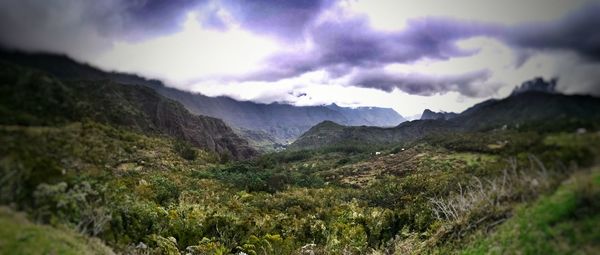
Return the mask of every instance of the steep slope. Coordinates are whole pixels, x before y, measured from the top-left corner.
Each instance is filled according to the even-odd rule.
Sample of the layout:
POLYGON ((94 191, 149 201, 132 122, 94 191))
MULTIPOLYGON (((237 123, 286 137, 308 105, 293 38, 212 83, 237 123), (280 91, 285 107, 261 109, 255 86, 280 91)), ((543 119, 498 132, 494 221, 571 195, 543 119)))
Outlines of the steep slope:
POLYGON ((600 125, 600 99, 592 96, 574 95, 565 95, 533 91, 529 91, 516 94, 502 100, 492 100, 476 105, 457 116, 452 121, 459 123, 466 129, 471 130, 482 130, 496 128, 505 126, 515 128, 526 128, 534 125, 536 129, 556 129, 584 127, 595 129, 600 125))
POLYGON ((263 104, 246 101, 238 101, 228 97, 210 97, 183 91, 167 87, 161 82, 157 80, 151 80, 135 75, 112 72, 105 72, 86 64, 79 63, 65 56, 49 54, 33 54, 0 50, 0 59, 46 71, 61 79, 90 80, 111 80, 119 83, 143 85, 152 88, 162 95, 182 103, 191 113, 219 118, 242 132, 249 130, 250 134, 242 134, 247 137, 252 138, 256 132, 271 136, 271 138, 259 140, 264 141, 272 140, 280 144, 285 144, 292 141, 311 127, 322 121, 329 120, 346 125, 356 126, 360 125, 379 126, 394 126, 406 120, 392 109, 372 107, 346 108, 335 105, 299 107, 281 103, 263 104))
POLYGON ((218 119, 209 117, 192 115, 180 104, 164 97, 147 87, 135 85, 131 86, 126 86, 107 80, 83 81, 60 81, 47 74, 11 64, 0 62, 0 111, 2 115, 0 123, 6 125, 52 125, 87 119, 109 124, 126 127, 135 131, 168 136, 187 141, 193 145, 220 154, 227 154, 237 159, 249 158, 257 153, 249 147, 247 142, 236 135, 225 123, 218 119))
POLYGON ((447 132, 482 131, 499 128, 520 129, 531 129, 539 131, 572 131, 578 128, 586 128, 592 130, 600 129, 600 98, 577 95, 565 95, 535 91, 528 91, 515 94, 502 100, 489 100, 474 106, 455 117, 449 120, 421 120, 402 123, 396 127, 390 128, 362 127, 347 127, 341 126, 331 129, 329 124, 325 125, 320 124, 312 128, 292 144, 291 148, 298 149, 315 148, 330 145, 350 143, 365 144, 383 144, 403 142, 417 139, 430 134, 437 134, 447 132))
POLYGON ((0 223, 3 227, 0 230, 0 240, 2 240, 0 247, 0 254, 70 254, 74 255, 79 254, 84 254, 88 255, 97 254, 115 254, 112 250, 103 244, 97 239, 78 234, 71 230, 55 228, 50 226, 34 224, 27 219, 23 214, 15 212, 7 207, 2 206, 0 209, 0 223))

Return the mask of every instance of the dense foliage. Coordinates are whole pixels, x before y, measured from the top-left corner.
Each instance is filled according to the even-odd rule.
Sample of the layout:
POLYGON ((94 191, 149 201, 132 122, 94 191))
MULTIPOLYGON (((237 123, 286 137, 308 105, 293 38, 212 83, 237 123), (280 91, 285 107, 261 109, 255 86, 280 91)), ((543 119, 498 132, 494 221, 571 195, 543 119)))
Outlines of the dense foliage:
MULTIPOLYGON (((287 151, 264 155, 253 160, 222 163, 218 156, 193 148, 178 140, 144 135, 90 121, 49 127, 1 126, 0 131, 0 147, 1 201, 25 212, 36 222, 72 229, 86 235, 100 238, 117 252, 171 254, 222 254, 243 252, 247 254, 296 254, 300 253, 335 254, 452 252, 472 245, 472 240, 486 231, 492 231, 514 213, 515 206, 532 202, 541 194, 548 194, 577 169, 593 164, 598 154, 599 135, 595 133, 523 133, 511 131, 482 134, 477 133, 440 137, 428 137, 416 142, 395 145, 384 148, 352 145, 300 151, 287 151)), ((593 205, 581 213, 592 217, 599 212, 593 205)), ((485 242, 469 249, 484 249, 485 242)))

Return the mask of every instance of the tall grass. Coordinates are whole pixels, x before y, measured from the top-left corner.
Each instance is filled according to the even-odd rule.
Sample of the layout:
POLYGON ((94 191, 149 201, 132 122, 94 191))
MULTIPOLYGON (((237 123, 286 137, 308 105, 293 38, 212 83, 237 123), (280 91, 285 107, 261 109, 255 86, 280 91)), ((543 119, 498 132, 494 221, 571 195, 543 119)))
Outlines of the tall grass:
POLYGON ((474 177, 466 184, 458 183, 458 191, 445 197, 434 197, 429 199, 434 217, 441 222, 446 224, 445 232, 462 237, 471 230, 482 227, 490 229, 506 220, 510 215, 511 204, 529 201, 556 186, 564 173, 564 169, 554 169, 550 170, 534 155, 528 155, 529 167, 520 167, 516 158, 507 159, 508 166, 504 168, 501 175, 491 178, 482 178, 474 177))

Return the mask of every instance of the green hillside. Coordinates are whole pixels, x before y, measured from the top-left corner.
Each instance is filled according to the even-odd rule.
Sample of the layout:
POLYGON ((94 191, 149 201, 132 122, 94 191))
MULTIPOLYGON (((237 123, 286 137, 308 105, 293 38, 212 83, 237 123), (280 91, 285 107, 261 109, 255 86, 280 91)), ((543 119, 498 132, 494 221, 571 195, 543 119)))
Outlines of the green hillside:
POLYGON ((155 254, 525 254, 553 253, 597 254, 598 191, 597 172, 600 155, 600 134, 592 129, 574 131, 564 125, 557 130, 538 127, 459 130, 442 120, 412 121, 393 128, 347 127, 330 122, 321 123, 303 136, 309 148, 257 155, 219 119, 191 115, 179 104, 160 96, 149 88, 115 83, 111 81, 61 81, 41 72, 6 63, 1 65, 0 170, 0 224, 8 227, 0 231, 0 251, 4 254, 81 254, 90 253, 155 254))
POLYGON ((589 96, 552 94, 543 92, 525 92, 500 100, 489 100, 474 106, 460 114, 448 120, 441 119, 431 120, 420 120, 405 122, 395 127, 386 128, 374 127, 357 127, 337 125, 333 130, 329 121, 316 125, 298 138, 289 148, 293 149, 311 149, 342 144, 368 144, 377 145, 409 142, 430 136, 445 134, 453 136, 462 133, 507 130, 546 132, 557 132, 564 131, 573 132, 579 129, 595 131, 600 129, 600 98, 589 96))
POLYGON ((25 216, 5 207, 0 207, 0 237, 0 254, 18 254, 22 255, 53 254, 76 255, 82 254, 89 255, 114 254, 112 250, 104 245, 101 241, 78 234, 71 230, 63 228, 57 228, 41 225, 31 223, 25 216))
POLYGON ((187 142, 199 148, 232 158, 241 159, 254 156, 256 152, 250 147, 247 142, 239 137, 221 120, 209 117, 192 115, 181 104, 161 96, 151 89, 143 86, 118 84, 108 80, 100 81, 61 81, 48 74, 19 66, 0 62, 0 123, 7 125, 23 125, 27 126, 63 124, 76 121, 88 120, 126 128, 135 131, 155 135, 167 136, 187 142))
MULTIPOLYGON (((571 175, 580 176, 585 166, 593 164, 600 154, 597 145, 600 140, 599 134, 534 134, 506 133, 482 137, 475 134, 462 137, 428 139, 392 147, 342 146, 309 151, 291 151, 264 155, 254 160, 221 164, 214 155, 198 150, 195 160, 185 159, 176 140, 148 136, 92 122, 85 122, 52 127, 3 126, 0 138, 4 146, 1 150, 2 204, 12 204, 40 223, 62 226, 100 238, 117 252, 149 252, 153 254, 195 251, 191 254, 211 254, 244 252, 248 254, 295 254, 305 249, 319 254, 368 253, 420 254, 440 250, 449 253, 479 249, 486 242, 480 233, 494 233, 510 222, 541 195, 552 194, 571 175), (443 208, 451 204, 462 205, 446 215, 443 208), (501 139, 509 140, 509 144, 488 143, 501 139), (134 248, 141 243, 148 248, 134 248)), ((597 217, 597 211, 577 205, 579 217, 597 217)), ((576 235, 571 250, 593 237, 576 235)), ((577 229, 567 217, 556 220, 577 229)), ((587 199, 587 193, 574 193, 575 198, 587 199)))

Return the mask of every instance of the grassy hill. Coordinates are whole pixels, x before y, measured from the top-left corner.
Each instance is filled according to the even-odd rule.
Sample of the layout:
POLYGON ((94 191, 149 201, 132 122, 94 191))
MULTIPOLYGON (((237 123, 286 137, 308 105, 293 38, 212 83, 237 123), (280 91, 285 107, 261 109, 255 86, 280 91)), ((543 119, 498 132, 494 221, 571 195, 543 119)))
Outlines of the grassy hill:
POLYGON ((97 239, 93 239, 77 233, 69 229, 59 228, 31 223, 23 214, 17 213, 6 207, 0 207, 0 237, 0 254, 19 254, 24 255, 47 254, 55 254, 76 255, 83 254, 87 255, 114 254, 114 252, 97 239))
POLYGON ((465 247, 461 254, 506 254, 510 253, 533 254, 593 254, 600 251, 600 244, 596 241, 600 240, 600 168, 596 167, 576 174, 562 183, 554 193, 542 197, 528 206, 522 206, 517 209, 515 215, 490 236, 483 233, 477 234, 473 242, 465 247))

